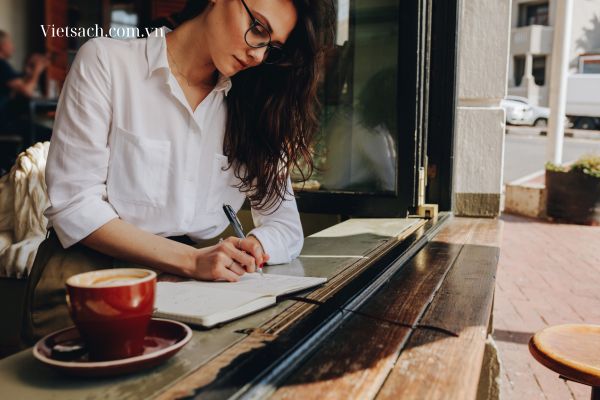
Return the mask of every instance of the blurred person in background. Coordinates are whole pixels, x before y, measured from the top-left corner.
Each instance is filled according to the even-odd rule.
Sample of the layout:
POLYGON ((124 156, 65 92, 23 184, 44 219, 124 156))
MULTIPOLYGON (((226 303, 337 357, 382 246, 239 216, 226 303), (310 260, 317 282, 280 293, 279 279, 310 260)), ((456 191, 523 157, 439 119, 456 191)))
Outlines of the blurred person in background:
POLYGON ((27 100, 33 97, 38 86, 39 80, 41 75, 48 65, 48 60, 44 55, 38 54, 31 55, 27 61, 25 69, 23 73, 18 72, 9 64, 8 59, 14 54, 14 45, 11 36, 4 31, 0 30, 0 132, 5 132, 8 130, 12 130, 20 131, 24 129, 18 117, 22 114, 23 108, 22 109, 23 100, 27 100))

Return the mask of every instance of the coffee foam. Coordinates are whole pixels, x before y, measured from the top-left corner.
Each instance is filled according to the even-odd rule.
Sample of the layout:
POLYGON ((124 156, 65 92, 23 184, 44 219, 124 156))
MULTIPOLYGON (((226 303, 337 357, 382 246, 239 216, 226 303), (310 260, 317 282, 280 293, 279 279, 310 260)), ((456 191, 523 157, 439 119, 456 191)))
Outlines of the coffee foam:
POLYGON ((110 286, 122 284, 128 284, 133 283, 145 277, 146 276, 135 276, 131 275, 129 276, 125 276, 119 275, 121 276, 104 277, 100 277, 90 282, 90 286, 96 286, 101 287, 106 286, 110 286))
POLYGON ((156 276, 155 272, 148 270, 130 268, 132 269, 108 269, 89 272, 76 275, 69 278, 66 283, 70 286, 95 288, 126 286, 148 280, 150 280, 156 276))

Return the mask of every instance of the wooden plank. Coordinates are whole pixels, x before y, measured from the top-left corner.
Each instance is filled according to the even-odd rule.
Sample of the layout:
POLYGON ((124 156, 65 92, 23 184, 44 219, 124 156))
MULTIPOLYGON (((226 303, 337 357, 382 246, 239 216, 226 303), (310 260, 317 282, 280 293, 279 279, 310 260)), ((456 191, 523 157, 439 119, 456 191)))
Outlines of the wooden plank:
MULTIPOLYGON (((385 254, 392 248, 425 224, 425 220, 421 220, 392 239, 382 240, 379 246, 364 254, 364 258, 349 262, 346 268, 329 281, 328 284, 310 293, 307 298, 323 302, 330 298, 348 283, 374 264, 385 254)), ((277 335, 318 306, 305 303, 296 303, 279 316, 261 327, 266 333, 277 335)))
MULTIPOLYGON (((412 329, 360 315, 352 318, 320 348, 318 353, 305 363, 284 385, 276 391, 273 397, 277 399, 316 398, 355 398, 368 399, 375 395, 392 367, 412 329)), ((394 321, 399 321, 410 324, 415 323, 422 315, 452 264, 458 255, 462 245, 450 244, 443 240, 433 241, 424 248, 367 303, 361 308, 360 312, 394 321)), ((478 220, 459 221, 455 224, 453 220, 444 226, 437 236, 455 239, 450 241, 461 242, 474 236, 478 220)))
POLYGON ((196 389, 207 385, 217 379, 220 371, 238 358, 240 354, 244 354, 265 346, 269 342, 275 339, 276 336, 265 334, 257 330, 253 332, 237 344, 228 348, 205 366, 201 368, 202 373, 193 373, 189 375, 182 381, 165 391, 155 398, 157 400, 176 399, 193 397, 196 389))
POLYGON ((455 265, 449 273, 435 299, 421 321, 422 324, 434 325, 459 333, 459 337, 452 337, 432 330, 415 330, 407 345, 377 396, 377 399, 474 399, 477 392, 493 299, 495 275, 499 253, 498 241, 502 224, 493 220, 479 220, 473 235, 468 236, 455 265), (492 245, 470 244, 472 243, 487 243, 492 245))
MULTIPOLYGON (((33 358, 31 350, 21 352, 0 361, 0 383, 5 397, 19 399, 23 398, 48 399, 60 398, 65 400, 87 398, 150 399, 167 390, 201 366, 210 363, 204 371, 207 377, 216 377, 221 370, 228 371, 226 367, 244 365, 244 358, 261 351, 271 337, 255 330, 248 336, 248 328, 257 328, 280 315, 295 302, 285 300, 272 307, 209 330, 194 330, 192 340, 174 357, 166 363, 158 367, 141 373, 125 375, 108 379, 75 379, 46 367, 33 358), (210 362, 220 355, 219 362, 210 362), (246 341, 239 347, 235 346, 242 340, 246 341)), ((302 256, 287 264, 265 267, 268 273, 283 274, 299 276, 326 276, 330 278, 347 269, 347 263, 362 258, 355 256, 343 257, 343 250, 353 249, 356 254, 368 254, 369 250, 385 241, 386 237, 376 231, 343 238, 321 238, 319 242, 305 241, 302 256), (324 250, 322 240, 328 244, 324 250)), ((410 228, 416 221, 397 219, 396 224, 398 233, 410 228)), ((220 382, 227 377, 218 376, 220 382)))
POLYGON ((500 247, 502 235, 503 227, 502 221, 496 219, 474 218, 460 218, 454 217, 450 223, 446 224, 445 228, 440 231, 432 240, 436 242, 462 244, 470 244, 497 247, 500 247))
MULTIPOLYGON (((349 398, 366 399, 373 398, 392 367, 412 329, 361 315, 356 315, 345 324, 296 372, 273 395, 273 399, 328 399, 349 398)), ((460 252, 460 246, 440 243, 430 243, 423 249, 382 289, 360 309, 361 313, 375 316, 379 318, 411 324, 417 321, 427 307, 445 275, 460 252)))
MULTIPOLYGON (((276 338, 284 331, 291 328, 293 324, 301 320, 318 306, 304 303, 290 303, 293 304, 280 314, 251 332, 248 337, 238 342, 219 355, 197 369, 156 397, 161 400, 179 398, 183 394, 190 395, 215 382, 224 366, 229 365, 233 360, 242 358, 251 352, 263 346, 268 342, 276 338)), ((340 290, 351 280, 379 259, 388 251, 402 240, 424 225, 425 220, 419 220, 406 229, 390 238, 380 235, 379 243, 367 251, 363 251, 361 257, 351 257, 346 263, 345 267, 335 276, 322 287, 312 292, 307 297, 321 301, 325 301, 340 290)), ((324 241, 325 237, 316 238, 308 237, 303 255, 317 254, 322 255, 323 251, 327 254, 332 250, 330 248, 319 250, 320 246, 312 241, 324 241)), ((328 237, 338 242, 345 239, 328 237)), ((336 256, 341 256, 338 252, 334 252, 336 256)), ((350 220, 347 224, 354 224, 350 220)), ((367 241, 372 242, 372 237, 367 241)))
MULTIPOLYGON (((395 362, 411 330, 408 328, 359 316, 357 316, 344 325, 315 355, 280 388, 274 394, 274 399, 349 398, 369 399, 376 395, 395 362)), ((439 247, 450 247, 454 249, 454 256, 449 260, 457 260, 458 252, 465 242, 486 242, 493 243, 497 237, 497 222, 475 219, 454 219, 443 228, 429 245, 425 248, 379 293, 359 311, 387 319, 406 322, 416 322, 430 302, 423 300, 428 291, 432 297, 452 263, 447 259, 444 266, 444 255, 439 252, 439 247)), ((446 327, 432 319, 424 319, 421 324, 446 327)), ((432 331, 419 329, 420 332, 431 332, 443 338, 449 335, 432 331)))

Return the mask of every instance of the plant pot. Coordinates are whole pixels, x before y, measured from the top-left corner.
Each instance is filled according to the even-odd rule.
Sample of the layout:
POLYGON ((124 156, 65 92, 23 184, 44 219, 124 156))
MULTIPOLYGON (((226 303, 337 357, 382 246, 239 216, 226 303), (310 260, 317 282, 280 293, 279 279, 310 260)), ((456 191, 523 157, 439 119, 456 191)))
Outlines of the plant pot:
POLYGON ((593 225, 600 225, 600 179, 586 174, 578 170, 565 172, 546 170, 545 178, 546 184, 547 206, 547 216, 555 219, 578 224, 593 225))

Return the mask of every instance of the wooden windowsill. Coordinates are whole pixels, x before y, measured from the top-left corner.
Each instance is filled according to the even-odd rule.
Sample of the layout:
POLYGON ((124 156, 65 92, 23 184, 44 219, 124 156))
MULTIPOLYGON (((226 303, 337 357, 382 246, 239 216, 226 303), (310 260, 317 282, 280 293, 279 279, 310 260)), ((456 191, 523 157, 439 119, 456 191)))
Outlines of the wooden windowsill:
POLYGON ((285 300, 270 308, 210 330, 195 330, 192 340, 178 355, 163 366, 142 373, 106 380, 81 380, 57 374, 38 363, 27 350, 0 361, 0 382, 6 395, 18 398, 51 398, 114 397, 171 399, 185 394, 220 398, 242 393, 277 398, 316 398, 323 393, 342 398, 378 397, 441 398, 475 398, 490 316, 501 225, 497 220, 449 218, 443 226, 417 219, 377 219, 349 220, 308 237, 301 256, 290 264, 268 267, 267 272, 296 275, 325 276, 331 279, 323 286, 303 296, 319 301, 321 305, 285 300), (417 328, 416 325, 440 327, 442 331, 417 328), (457 332, 456 338, 443 332, 457 332))

